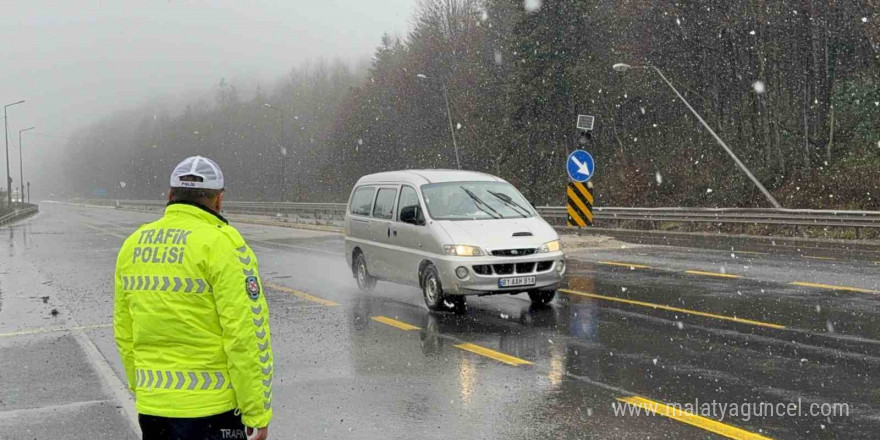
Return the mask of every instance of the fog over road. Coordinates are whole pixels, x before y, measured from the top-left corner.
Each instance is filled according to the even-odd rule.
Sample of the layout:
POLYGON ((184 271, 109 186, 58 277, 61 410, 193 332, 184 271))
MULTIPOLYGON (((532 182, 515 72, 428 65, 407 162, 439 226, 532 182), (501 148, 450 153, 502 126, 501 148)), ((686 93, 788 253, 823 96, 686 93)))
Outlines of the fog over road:
MULTIPOLYGON (((467 315, 427 312, 419 289, 382 283, 369 295, 358 291, 344 260, 341 235, 330 232, 234 222, 257 254, 270 309, 275 362, 273 439, 353 438, 672 439, 732 438, 812 439, 872 439, 880 427, 880 322, 878 262, 783 255, 647 246, 569 251, 567 286, 548 307, 534 307, 523 294, 469 298, 467 315), (800 414, 725 415, 690 416, 614 414, 621 402, 688 405, 693 403, 798 405, 800 414), (845 404, 850 414, 841 416, 810 415, 834 404, 845 404)), ((117 250, 127 235, 159 214, 44 202, 38 215, 0 231, 0 439, 135 439, 132 409, 112 334, 113 274, 117 250)))

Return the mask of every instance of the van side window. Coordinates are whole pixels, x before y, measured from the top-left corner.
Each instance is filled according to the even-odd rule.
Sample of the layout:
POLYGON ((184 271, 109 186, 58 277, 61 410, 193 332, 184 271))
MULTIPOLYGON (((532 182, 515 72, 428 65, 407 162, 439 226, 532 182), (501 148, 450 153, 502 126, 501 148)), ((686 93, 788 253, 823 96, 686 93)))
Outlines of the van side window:
POLYGON ((375 188, 371 187, 362 187, 355 190, 351 200, 350 211, 352 215, 370 216, 373 199, 375 192, 375 188))
POLYGON ((424 221, 424 216, 421 210, 418 196, 416 190, 409 186, 404 186, 402 187, 398 206, 398 221, 401 217, 400 213, 404 208, 414 206, 419 208, 418 221, 424 221))
POLYGON ((373 217, 383 219, 391 219, 393 216, 394 203, 397 193, 397 188, 380 188, 373 208, 373 217))

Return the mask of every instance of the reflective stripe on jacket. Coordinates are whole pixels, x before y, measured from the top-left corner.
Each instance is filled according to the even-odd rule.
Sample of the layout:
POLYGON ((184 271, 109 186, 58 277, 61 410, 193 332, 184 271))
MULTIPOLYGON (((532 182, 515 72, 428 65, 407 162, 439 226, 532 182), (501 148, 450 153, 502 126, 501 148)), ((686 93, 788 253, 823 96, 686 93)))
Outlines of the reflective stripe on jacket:
POLYGON ((141 227, 125 241, 118 255, 115 276, 114 327, 116 341, 125 369, 130 389, 135 393, 138 412, 147 415, 185 418, 215 415, 237 408, 241 410, 243 424, 253 427, 266 427, 271 419, 273 364, 267 305, 262 289, 256 257, 239 233, 221 217, 199 206, 174 202, 168 206, 162 218, 141 227))

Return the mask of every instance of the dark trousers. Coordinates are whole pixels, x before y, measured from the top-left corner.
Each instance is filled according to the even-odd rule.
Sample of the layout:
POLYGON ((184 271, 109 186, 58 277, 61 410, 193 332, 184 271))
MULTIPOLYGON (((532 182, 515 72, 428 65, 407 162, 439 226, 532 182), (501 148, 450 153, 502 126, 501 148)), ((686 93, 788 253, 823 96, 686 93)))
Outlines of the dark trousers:
POLYGON ((220 414, 206 417, 194 418, 171 418, 139 414, 138 418, 143 434, 143 440, 247 440, 244 427, 239 416, 233 410, 220 414))

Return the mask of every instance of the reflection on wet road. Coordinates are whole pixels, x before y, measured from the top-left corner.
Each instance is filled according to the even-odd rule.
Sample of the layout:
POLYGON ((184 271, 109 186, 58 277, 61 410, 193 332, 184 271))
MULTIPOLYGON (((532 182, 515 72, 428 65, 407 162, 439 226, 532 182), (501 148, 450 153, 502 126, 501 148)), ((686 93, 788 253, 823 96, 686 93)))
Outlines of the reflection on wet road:
MULTIPOLYGON (((550 306, 534 307, 523 294, 470 298, 466 316, 427 312, 418 289, 381 283, 369 294, 358 291, 342 256, 342 239, 336 234, 260 225, 237 224, 258 255, 270 304, 277 370, 273 432, 279 438, 437 438, 738 439, 875 438, 880 425, 880 339, 878 277, 873 263, 753 254, 652 247, 574 252, 565 289, 550 306), (650 407, 656 414, 633 413, 650 407), (692 412, 675 411, 692 405, 692 412)), ((123 381, 111 334, 112 270, 120 239, 156 214, 47 204, 40 216, 2 231, 0 279, 0 352, 34 346, 51 351, 67 333, 84 331, 123 381)), ((68 423, 65 418, 43 418, 52 401, 24 402, 0 374, 0 431, 12 424, 4 414, 26 414, 35 433, 44 425, 68 423)), ((110 393, 89 397, 81 406, 111 419, 114 411, 89 402, 115 402, 110 393)), ((117 411, 117 428, 130 434, 123 412, 117 411)), ((94 388, 96 379, 89 371, 79 384, 94 388)), ((65 351, 63 357, 73 359, 79 355, 65 351)))

